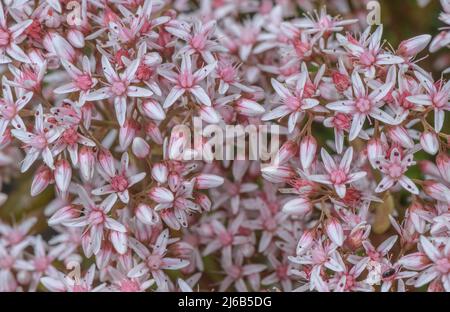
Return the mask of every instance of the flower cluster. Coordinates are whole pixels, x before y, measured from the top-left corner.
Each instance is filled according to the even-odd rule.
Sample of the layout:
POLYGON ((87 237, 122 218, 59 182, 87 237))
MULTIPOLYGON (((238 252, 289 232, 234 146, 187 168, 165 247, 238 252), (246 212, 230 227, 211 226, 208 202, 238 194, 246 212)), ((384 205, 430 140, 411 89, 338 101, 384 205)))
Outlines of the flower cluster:
MULTIPOLYGON (((0 101, 0 291, 269 291, 450 291, 450 135, 448 131, 450 104, 450 82, 436 79, 420 65, 420 53, 429 46, 431 53, 450 43, 449 32, 445 29, 435 38, 425 33, 403 41, 395 48, 383 41, 383 25, 364 27, 364 5, 350 12, 345 1, 333 1, 328 8, 315 8, 315 1, 229 0, 222 1, 120 0, 32 1, 0 0, 0 65, 2 90, 0 101), (208 135, 193 140, 180 126, 194 130, 194 118, 200 118, 204 127, 278 125, 281 145, 268 160, 226 157, 217 160, 208 135), (341 12, 343 17, 334 17, 330 12, 341 12)), ((450 2, 442 0, 441 20, 450 24, 450 2)))

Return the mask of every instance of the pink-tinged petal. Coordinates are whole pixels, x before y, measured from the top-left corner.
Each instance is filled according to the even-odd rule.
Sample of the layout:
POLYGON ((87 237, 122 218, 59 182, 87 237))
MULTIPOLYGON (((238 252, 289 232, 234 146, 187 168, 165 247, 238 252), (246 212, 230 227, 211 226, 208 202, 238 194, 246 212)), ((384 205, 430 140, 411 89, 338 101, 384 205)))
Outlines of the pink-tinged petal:
POLYGON ((105 76, 110 83, 114 81, 118 81, 120 80, 119 76, 114 69, 106 56, 102 55, 102 59, 101 60, 103 71, 105 75, 105 76))
POLYGON ((53 92, 57 94, 63 94, 75 92, 79 91, 79 88, 73 83, 69 83, 54 89, 54 91, 53 92))
POLYGON ((421 95, 409 96, 405 99, 408 101, 415 104, 420 105, 432 105, 432 100, 430 96, 428 95, 423 94, 421 95))
POLYGON ((283 209, 282 207, 284 213, 291 214, 300 216, 304 216, 307 214, 311 211, 312 211, 312 205, 310 201, 306 198, 299 197, 294 199, 293 199, 284 204, 283 209))
POLYGON ((423 270, 429 266, 430 265, 430 261, 425 253, 420 252, 416 252, 402 257, 398 262, 398 263, 404 267, 409 270, 419 270, 419 271, 423 270))
POLYGON ((323 280, 320 275, 321 267, 319 266, 315 266, 312 271, 311 276, 310 282, 312 287, 316 289, 320 292, 329 292, 329 288, 328 286, 323 280))
POLYGON ((353 147, 349 147, 346 151, 341 160, 340 165, 339 163, 339 168, 343 170, 343 171, 347 173, 349 172, 351 163, 353 159, 353 147))
POLYGON ((85 96, 85 100, 88 101, 96 101, 106 99, 110 97, 109 88, 110 87, 105 87, 103 88, 102 88, 93 92, 91 92, 87 95, 85 96))
POLYGON ((393 186, 394 182, 395 181, 391 178, 387 176, 385 176, 380 182, 376 188, 375 191, 376 193, 380 193, 385 191, 393 186))
POLYGON ((435 268, 431 267, 421 272, 416 281, 414 285, 417 288, 421 287, 427 284, 439 276, 440 274, 435 268))
POLYGON ((435 108, 434 111, 434 128, 436 132, 440 132, 442 130, 444 123, 445 116, 445 112, 444 110, 435 108))
POLYGON ((42 150, 42 157, 45 163, 49 168, 54 169, 54 163, 53 156, 49 148, 47 147, 42 150))
POLYGON ((161 268, 161 269, 172 270, 178 270, 183 268, 189 265, 190 262, 187 260, 185 260, 177 258, 170 258, 166 257, 162 259, 161 268))
POLYGON ((142 172, 131 176, 128 178, 129 186, 130 187, 137 183, 141 181, 145 178, 146 174, 145 172, 142 172))
POLYGON ((334 188, 337 194, 340 198, 344 198, 346 193, 346 188, 345 184, 334 184, 334 188))
POLYGON ((27 63, 31 62, 30 61, 28 57, 25 53, 17 44, 13 43, 11 43, 9 47, 6 48, 6 50, 9 56, 20 62, 27 63))
POLYGON ((300 255, 306 252, 306 251, 310 249, 314 242, 314 234, 312 230, 305 230, 300 238, 296 248, 296 251, 297 255, 300 255))
POLYGON ((122 97, 116 97, 114 100, 114 106, 116 114, 116 117, 118 122, 121 127, 125 124, 127 109, 127 104, 126 97, 120 96, 122 97))
POLYGON ((355 108, 354 103, 356 103, 352 100, 343 100, 339 101, 338 101, 330 103, 326 105, 327 108, 332 110, 341 112, 346 113, 350 113, 354 112, 355 108))
POLYGON ((204 67, 197 70, 193 75, 197 84, 199 82, 201 81, 207 77, 216 67, 217 66, 217 62, 214 62, 204 67))
POLYGON ((382 65, 387 65, 400 64, 405 62, 405 61, 402 57, 390 54, 391 53, 385 53, 377 56, 377 64, 382 65))
MULTIPOLYGON (((23 173, 28 170, 31 166, 36 160, 39 157, 40 153, 38 150, 32 149, 34 150, 29 151, 26 156, 22 162, 21 168, 21 172, 23 173)), ((12 131, 14 131, 13 129, 12 131)))
POLYGON ((266 111, 265 110, 261 105, 254 101, 247 99, 241 98, 243 99, 238 100, 235 105, 235 110, 240 114, 246 116, 253 117, 258 116, 264 113, 266 111))
POLYGON ((441 258, 442 258, 441 254, 437 248, 424 236, 421 236, 420 238, 420 242, 423 249, 423 250, 429 258, 430 259, 434 262, 436 262, 441 258))
POLYGON ((114 159, 112 155, 109 151, 109 150, 103 148, 98 152, 98 157, 99 163, 104 172, 110 177, 114 177, 116 175, 116 171, 114 163, 114 159))
POLYGON ((202 105, 199 109, 200 118, 208 123, 215 124, 219 123, 221 119, 221 117, 220 115, 213 107, 202 105))
POLYGON ((111 209, 117 200, 117 195, 115 194, 111 194, 106 198, 105 198, 99 206, 103 211, 104 213, 108 213, 111 209))
POLYGON ((129 86, 127 90, 127 95, 130 97, 140 97, 140 98, 144 97, 149 97, 153 95, 153 92, 145 88, 140 87, 136 86, 129 86))
POLYGON ((383 242, 377 247, 377 251, 383 255, 386 255, 392 248, 396 242, 398 238, 398 236, 396 235, 392 235, 394 236, 391 236, 383 242))
POLYGON ((180 97, 185 93, 185 90, 178 87, 179 86, 174 86, 176 87, 173 87, 167 96, 163 105, 164 110, 165 109, 171 107, 178 99, 180 97))
POLYGON ((267 121, 280 118, 285 116, 291 113, 291 111, 286 105, 283 105, 279 106, 269 112, 265 113, 262 117, 262 121, 267 121))
POLYGON ((286 97, 292 96, 292 93, 282 84, 275 79, 273 77, 271 80, 271 83, 274 89, 279 96, 283 99, 288 98, 286 97))
POLYGON ((329 175, 309 175, 308 178, 311 181, 324 184, 331 185, 332 183, 329 175))
POLYGON ((126 190, 122 192, 118 192, 117 194, 122 203, 127 204, 128 204, 129 200, 129 194, 128 190, 126 190))
POLYGON ((357 98, 364 97, 366 94, 366 89, 364 85, 358 72, 356 71, 355 70, 352 74, 351 78, 353 86, 354 94, 355 97, 357 98))
POLYGON ((348 176, 348 178, 347 183, 351 183, 360 179, 366 176, 368 172, 362 171, 359 172, 353 173, 348 176))
POLYGON ((318 100, 314 99, 304 99, 302 102, 301 108, 304 110, 310 109, 318 105, 319 105, 320 102, 318 100))
POLYGON ((370 116, 376 119, 381 121, 386 124, 393 125, 396 123, 396 120, 388 114, 382 110, 378 108, 372 108, 371 113, 370 111, 370 116))
POLYGON ((353 119, 349 133, 349 140, 352 141, 357 137, 358 137, 359 133, 360 133, 366 119, 366 117, 365 115, 360 113, 356 113, 355 115, 354 113, 353 119))
POLYGON ((146 265, 145 263, 140 263, 134 267, 128 272, 127 277, 132 278, 138 278, 146 274, 149 270, 146 265))
POLYGON ((406 176, 402 176, 399 181, 400 185, 405 189, 413 194, 418 195, 419 193, 419 191, 417 187, 411 179, 406 176))
MULTIPOLYGON (((196 85, 190 89, 190 91, 202 104, 207 106, 211 106, 211 101, 208 95, 203 88, 198 85, 196 85)), ((166 109, 166 106, 165 107, 166 109)))
POLYGON ((334 160, 326 150, 327 149, 322 148, 321 151, 321 155, 324 166, 327 172, 330 173, 337 168, 337 166, 334 160))
POLYGON ((126 229, 125 226, 120 223, 112 218, 107 217, 105 221, 105 224, 106 228, 110 229, 110 230, 122 233, 126 233, 126 229))

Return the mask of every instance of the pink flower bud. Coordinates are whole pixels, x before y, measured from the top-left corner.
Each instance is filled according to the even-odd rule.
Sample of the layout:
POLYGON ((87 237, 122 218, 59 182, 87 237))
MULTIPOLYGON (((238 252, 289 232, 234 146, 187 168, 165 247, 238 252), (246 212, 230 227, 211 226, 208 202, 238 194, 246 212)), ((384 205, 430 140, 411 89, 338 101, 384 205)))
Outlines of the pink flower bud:
POLYGON ((135 120, 131 119, 128 119, 120 129, 119 134, 119 143, 122 150, 123 151, 125 151, 129 146, 132 142, 135 137, 136 137, 136 133, 139 129, 139 126, 135 120))
POLYGON ((189 139, 189 130, 184 127, 176 127, 172 130, 168 146, 168 153, 169 159, 178 160, 182 159, 184 153, 187 147, 190 143, 189 139))
POLYGON ((285 166, 267 166, 263 168, 261 168, 261 172, 264 178, 273 183, 279 183, 286 182, 295 177, 296 173, 295 172, 291 167, 285 166))
POLYGON ((88 181, 92 179, 95 169, 95 161, 96 163, 95 155, 93 149, 85 146, 82 146, 79 152, 79 156, 80 172, 84 180, 88 181))
POLYGON ((70 165, 68 161, 64 159, 61 159, 56 162, 55 167, 54 173, 56 185, 61 192, 64 193, 68 190, 70 182, 71 182, 72 174, 72 170, 70 165))
POLYGON ((144 115, 151 119, 159 121, 163 120, 167 117, 161 105, 156 101, 152 99, 143 102, 141 106, 141 110, 144 115))
POLYGON ((111 177, 115 176, 116 172, 116 170, 114 164, 114 159, 112 155, 107 149, 103 148, 98 152, 98 158, 100 165, 103 170, 107 174, 111 177))
POLYGON ((427 34, 423 35, 420 35, 401 42, 399 45, 398 51, 397 53, 402 56, 411 57, 416 55, 424 49, 425 49, 431 39, 431 36, 427 34))
POLYGON ((202 193, 197 193, 195 196, 195 200, 200 206, 204 211, 210 211, 212 205, 211 201, 208 196, 202 193))
POLYGON ((216 175, 208 174, 201 174, 195 178, 195 187, 198 189, 206 189, 218 187, 224 183, 224 178, 221 177, 216 175))
POLYGON ((168 179, 168 183, 170 190, 174 191, 178 190, 178 189, 181 184, 181 178, 179 174, 174 172, 173 172, 169 174, 168 179))
POLYGON ((411 137, 405 128, 401 126, 393 126, 395 127, 390 127, 387 133, 391 140, 399 144, 403 147, 409 149, 413 148, 414 147, 414 143, 411 137))
POLYGON ((158 223, 160 219, 158 214, 150 207, 150 206, 140 203, 136 209, 135 213, 138 220, 145 224, 152 225, 158 223))
POLYGON ((430 153, 428 154, 434 155, 436 154, 439 148, 439 144, 438 139, 435 133, 433 132, 426 131, 420 135, 420 143, 425 152, 430 153))
POLYGON ((431 180, 427 180, 423 182, 425 183, 423 188, 426 194, 439 201, 445 202, 450 204, 450 190, 444 184, 431 180))
POLYGON ((157 163, 159 164, 155 164, 152 168, 152 176, 157 182, 161 184, 166 183, 168 176, 168 170, 167 166, 161 163, 157 163))
POLYGON ((302 166, 304 170, 308 169, 311 165, 314 159, 315 155, 317 151, 317 143, 316 139, 312 136, 308 135, 310 136, 305 136, 302 140, 300 144, 300 159, 302 166))
POLYGON ((174 196, 172 192, 167 189, 163 187, 153 187, 149 192, 148 194, 151 199, 158 203, 169 203, 173 202, 174 198, 174 196))
POLYGON ((221 118, 221 117, 213 107, 202 105, 199 109, 200 118, 206 122, 212 124, 216 124, 220 122, 221 118))
POLYGON ((145 129, 146 133, 156 144, 161 145, 163 144, 163 137, 161 133, 161 132, 156 124, 152 122, 147 123, 147 124, 145 129))
POLYGON ((240 114, 245 116, 252 117, 258 116, 264 113, 266 111, 265 110, 261 105, 254 101, 248 99, 242 98, 237 101, 235 106, 235 110, 240 114))
POLYGON ((109 239, 113 245, 114 249, 116 250, 118 254, 123 255, 126 253, 127 249, 127 234, 122 232, 116 231, 110 231, 109 239))
POLYGON ((135 137, 132 144, 132 151, 135 156, 139 158, 143 158, 147 157, 150 153, 150 147, 148 143, 142 138, 140 137, 135 137))
POLYGON ((34 176, 31 187, 31 196, 35 196, 39 194, 46 189, 49 184, 53 181, 53 174, 51 170, 51 169, 46 166, 41 166, 37 171, 34 176))
POLYGON ((341 247, 344 241, 344 234, 343 229, 340 223, 336 218, 332 217, 327 220, 327 221, 325 225, 325 229, 328 236, 332 242, 341 247))
POLYGON ((298 146, 296 142, 294 141, 286 141, 288 142, 284 143, 278 152, 275 157, 274 163, 280 165, 285 163, 295 156, 298 150, 298 146))
POLYGON ((443 153, 439 153, 437 157, 436 158, 436 164, 443 179, 448 182, 450 183, 450 158, 447 154, 443 153))
POLYGON ((293 199, 284 204, 283 209, 282 207, 283 212, 284 212, 291 215, 302 216, 302 217, 306 215, 310 212, 312 211, 312 205, 308 198, 299 197, 294 199, 293 199))
POLYGON ((350 79, 347 75, 339 73, 340 72, 335 71, 332 75, 332 79, 336 89, 337 90, 340 92, 345 92, 343 91, 347 90, 350 85, 350 79))
POLYGON ((84 36, 82 32, 77 29, 71 28, 67 33, 67 38, 70 43, 76 48, 83 48, 85 44, 84 36))
POLYGON ((51 226, 62 224, 65 222, 78 217, 79 213, 77 209, 73 206, 72 205, 68 205, 63 207, 58 210, 52 215, 48 221, 48 224, 51 226))

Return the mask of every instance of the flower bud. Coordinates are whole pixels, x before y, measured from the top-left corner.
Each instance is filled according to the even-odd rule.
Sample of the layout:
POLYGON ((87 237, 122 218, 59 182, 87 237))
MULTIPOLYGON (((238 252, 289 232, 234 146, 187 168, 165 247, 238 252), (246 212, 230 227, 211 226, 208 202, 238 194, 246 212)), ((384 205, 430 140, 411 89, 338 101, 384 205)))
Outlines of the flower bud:
POLYGON ((426 131, 420 135, 420 143, 425 152, 430 153, 428 154, 434 155, 436 154, 439 148, 439 144, 438 139, 435 133, 433 132, 426 131))
POLYGON ((300 159, 302 166, 304 170, 308 169, 311 165, 314 159, 315 155, 317 151, 317 142, 316 140, 313 136, 309 135, 303 138, 300 144, 300 159))
POLYGON ((142 138, 140 137, 135 137, 132 144, 132 151, 135 156, 139 158, 143 158, 147 157, 150 153, 150 147, 148 143, 142 138))

